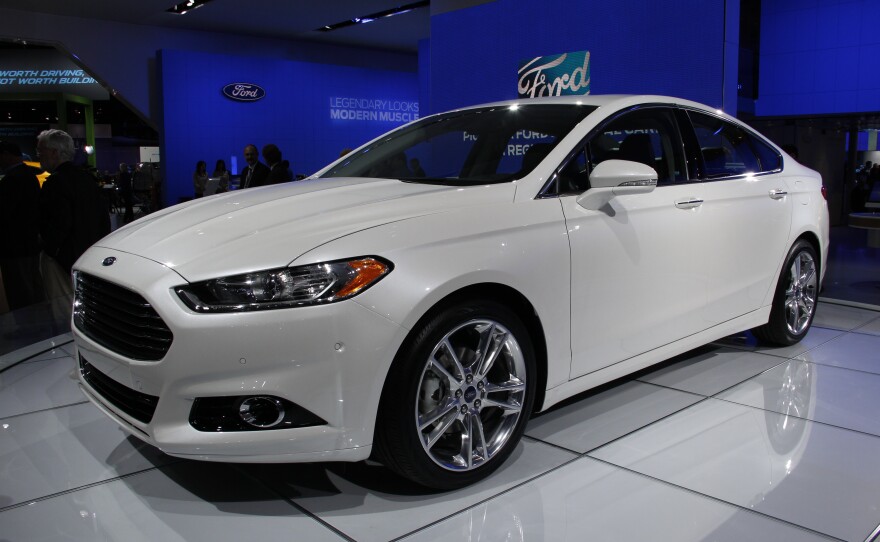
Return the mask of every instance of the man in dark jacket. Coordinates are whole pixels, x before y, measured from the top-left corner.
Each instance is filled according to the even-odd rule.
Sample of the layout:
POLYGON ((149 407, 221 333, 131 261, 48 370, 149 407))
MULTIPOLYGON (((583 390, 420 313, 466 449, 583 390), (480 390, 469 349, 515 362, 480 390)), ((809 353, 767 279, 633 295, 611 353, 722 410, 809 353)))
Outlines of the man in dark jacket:
POLYGON ((269 168, 259 161, 259 151, 255 145, 250 144, 245 147, 244 152, 245 159, 248 165, 242 170, 239 187, 242 189, 266 185, 266 180, 269 174, 269 168))
POLYGON ((278 184, 291 181, 293 180, 293 175, 289 168, 289 162, 282 159, 282 154, 279 148, 273 144, 268 144, 263 147, 262 154, 264 159, 269 166, 270 171, 265 184, 278 184))
MULTIPOLYGON (((46 130, 39 135, 37 147, 42 167, 51 173, 42 188, 40 202, 40 231, 44 253, 53 260, 69 275, 76 259, 90 246, 110 231, 108 204, 94 178, 73 164, 74 150, 73 140, 66 132, 59 130, 46 130)), ((47 278, 46 287, 50 296, 54 293, 47 278)), ((66 281, 69 287, 70 281, 68 276, 66 281)))
POLYGON ((0 268, 7 300, 10 311, 43 301, 45 297, 39 267, 39 209, 40 185, 37 176, 41 171, 23 163, 21 150, 17 144, 6 141, 0 141, 0 173, 5 173, 0 182, 0 268))

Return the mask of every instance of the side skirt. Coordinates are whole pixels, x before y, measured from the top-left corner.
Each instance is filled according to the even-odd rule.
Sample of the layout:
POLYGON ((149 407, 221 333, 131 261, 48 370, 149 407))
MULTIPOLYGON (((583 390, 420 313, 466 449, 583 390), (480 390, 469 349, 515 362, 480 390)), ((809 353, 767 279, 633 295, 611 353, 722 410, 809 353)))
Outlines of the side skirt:
POLYGON ((721 338, 765 324, 769 319, 771 307, 769 305, 750 313, 722 323, 703 331, 593 372, 576 378, 554 388, 547 389, 541 411, 545 410, 557 403, 570 397, 645 368, 721 338))

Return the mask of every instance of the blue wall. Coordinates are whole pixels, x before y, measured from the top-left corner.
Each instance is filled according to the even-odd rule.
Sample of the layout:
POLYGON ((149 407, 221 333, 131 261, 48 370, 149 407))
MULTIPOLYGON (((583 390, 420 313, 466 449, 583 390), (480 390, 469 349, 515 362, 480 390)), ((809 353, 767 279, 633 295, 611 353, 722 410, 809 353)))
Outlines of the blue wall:
POLYGON ((763 116, 822 114, 880 111, 880 0, 762 0, 759 98, 756 103, 756 115, 763 116))
MULTIPOLYGON (((736 66, 724 60, 725 0, 619 0, 615 2, 555 0, 498 0, 490 3, 433 16, 431 23, 431 112, 482 102, 516 98, 517 70, 521 59, 582 50, 591 51, 592 94, 627 93, 667 94, 691 99, 722 108, 724 71, 731 70, 735 78, 736 66)), ((735 110, 735 97, 727 109, 735 110)))
POLYGON ((217 159, 224 159, 230 169, 232 156, 237 160, 237 174, 244 165, 242 153, 246 144, 253 143, 260 148, 269 142, 278 145, 295 174, 311 174, 337 157, 343 148, 353 148, 386 131, 418 116, 419 85, 418 74, 414 72, 387 71, 271 59, 164 50, 160 54, 160 72, 163 106, 163 128, 160 134, 165 184, 163 195, 166 206, 177 203, 179 198, 193 196, 192 177, 197 160, 206 160, 210 174, 217 159), (237 102, 225 97, 221 91, 224 86, 236 82, 254 83, 265 89, 266 97, 256 102, 237 102), (360 111, 361 116, 374 120, 344 120, 331 118, 331 110, 360 111), (363 100, 352 107, 344 100, 353 99, 363 100), (380 120, 389 117, 396 120, 380 120))
POLYGON ((143 23, 126 23, 11 9, 0 7, 0 36, 20 38, 29 42, 57 44, 62 50, 77 57, 77 63, 109 88, 119 91, 117 96, 151 123, 158 131, 161 127, 161 102, 160 89, 155 83, 159 76, 157 67, 159 49, 201 51, 217 54, 242 55, 261 58, 275 58, 295 61, 413 72, 417 71, 417 58, 415 54, 298 40, 155 26, 143 23))

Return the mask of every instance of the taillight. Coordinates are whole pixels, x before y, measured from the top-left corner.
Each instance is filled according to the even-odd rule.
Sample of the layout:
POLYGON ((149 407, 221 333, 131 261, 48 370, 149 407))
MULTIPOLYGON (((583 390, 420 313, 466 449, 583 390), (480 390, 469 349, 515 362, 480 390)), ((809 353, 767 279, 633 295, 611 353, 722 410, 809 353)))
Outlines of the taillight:
POLYGON ((827 189, 823 184, 821 187, 821 194, 823 197, 823 199, 827 201, 827 189))

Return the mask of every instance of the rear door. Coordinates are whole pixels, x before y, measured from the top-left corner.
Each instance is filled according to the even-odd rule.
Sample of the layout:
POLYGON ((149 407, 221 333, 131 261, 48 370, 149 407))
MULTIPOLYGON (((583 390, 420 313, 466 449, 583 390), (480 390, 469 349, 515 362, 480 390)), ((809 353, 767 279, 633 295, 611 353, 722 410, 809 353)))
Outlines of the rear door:
MULTIPOLYGON (((693 139, 686 136, 684 141, 697 141, 703 158, 701 177, 702 212, 705 220, 704 225, 712 235, 711 241, 698 256, 706 273, 708 301, 703 314, 704 325, 708 327, 737 317, 758 309, 773 283, 776 271, 786 253, 790 230, 792 211, 791 189, 781 174, 781 158, 775 150, 754 133, 721 117, 689 109, 686 114, 693 127, 693 139)), ((687 121, 680 115, 679 119, 683 130, 688 130, 687 121)))

